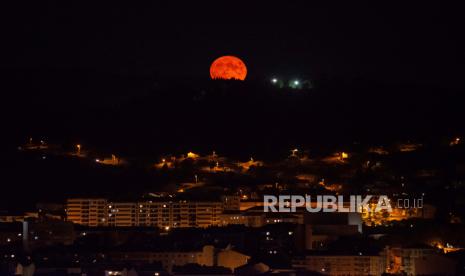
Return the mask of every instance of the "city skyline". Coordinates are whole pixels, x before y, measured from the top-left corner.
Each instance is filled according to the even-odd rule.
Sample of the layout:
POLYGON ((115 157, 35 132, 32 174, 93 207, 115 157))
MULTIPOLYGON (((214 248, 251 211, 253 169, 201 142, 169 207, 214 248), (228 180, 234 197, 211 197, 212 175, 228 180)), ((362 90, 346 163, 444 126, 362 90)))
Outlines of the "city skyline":
POLYGON ((465 109, 465 51, 461 6, 450 3, 319 3, 312 1, 258 2, 173 2, 135 3, 5 3, 2 13, 2 46, 0 72, 2 76, 0 178, 0 275, 146 276, 187 275, 327 275, 332 276, 465 275, 465 109))

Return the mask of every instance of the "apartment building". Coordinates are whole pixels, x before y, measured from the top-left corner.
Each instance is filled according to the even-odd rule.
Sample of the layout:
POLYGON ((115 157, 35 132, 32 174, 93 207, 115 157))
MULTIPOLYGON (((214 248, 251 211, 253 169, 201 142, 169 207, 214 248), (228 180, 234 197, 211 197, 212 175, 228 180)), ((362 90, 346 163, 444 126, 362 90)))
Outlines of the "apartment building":
POLYGON ((131 202, 110 202, 105 199, 69 199, 67 202, 67 219, 74 223, 89 226, 113 226, 120 227, 143 226, 149 227, 150 226, 168 229, 172 227, 201 227, 216 226, 220 224, 220 216, 223 211, 223 202, 202 202, 180 201, 159 201, 155 202, 151 201, 131 202))
POLYGON ((220 249, 207 244, 201 250, 185 251, 175 251, 153 252, 110 252, 109 255, 111 259, 119 261, 130 262, 141 262, 141 261, 149 263, 157 262, 161 262, 164 269, 171 273, 174 266, 181 266, 194 263, 204 266, 220 266, 228 268, 233 271, 236 268, 246 264, 250 260, 250 256, 245 255, 230 248, 220 249))
POLYGON ((129 227, 134 226, 138 226, 137 203, 131 202, 115 202, 113 203, 109 203, 107 207, 108 217, 108 226, 129 227))
POLYGON ((67 220, 77 224, 96 227, 97 226, 104 226, 108 225, 108 219, 107 204, 108 204, 106 199, 99 198, 93 199, 77 198, 75 199, 68 199, 66 206, 67 220))
POLYGON ((384 256, 374 255, 375 256, 360 255, 317 255, 316 254, 302 257, 298 257, 293 260, 293 268, 298 269, 303 269, 308 271, 312 271, 320 273, 324 275, 345 276, 354 275, 352 276, 371 275, 380 275, 385 272, 386 265, 384 256))

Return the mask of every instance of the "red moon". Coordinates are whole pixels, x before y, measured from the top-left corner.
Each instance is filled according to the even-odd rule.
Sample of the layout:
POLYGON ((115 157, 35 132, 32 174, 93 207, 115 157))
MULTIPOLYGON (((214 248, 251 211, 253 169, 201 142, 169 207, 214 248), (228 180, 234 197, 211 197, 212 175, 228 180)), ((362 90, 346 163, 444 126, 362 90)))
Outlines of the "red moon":
POLYGON ((216 59, 212 64, 210 68, 210 75, 212 79, 235 80, 245 80, 247 73, 247 69, 244 62, 240 59, 236 57, 232 56, 223 56, 216 59))

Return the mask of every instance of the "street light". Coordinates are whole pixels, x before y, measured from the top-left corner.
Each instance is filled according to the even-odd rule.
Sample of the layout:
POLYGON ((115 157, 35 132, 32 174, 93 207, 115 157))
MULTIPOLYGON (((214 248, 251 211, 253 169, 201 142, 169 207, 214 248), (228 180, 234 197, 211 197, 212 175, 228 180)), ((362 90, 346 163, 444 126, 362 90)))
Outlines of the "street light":
POLYGON ((274 84, 276 84, 278 81, 278 79, 276 78, 272 78, 271 82, 274 84))
POLYGON ((288 84, 288 86, 291 88, 295 88, 293 89, 299 88, 301 83, 298 79, 293 79, 295 80, 290 80, 288 84))
POLYGON ((81 151, 81 145, 79 144, 76 145, 77 151, 77 155, 80 155, 81 151))

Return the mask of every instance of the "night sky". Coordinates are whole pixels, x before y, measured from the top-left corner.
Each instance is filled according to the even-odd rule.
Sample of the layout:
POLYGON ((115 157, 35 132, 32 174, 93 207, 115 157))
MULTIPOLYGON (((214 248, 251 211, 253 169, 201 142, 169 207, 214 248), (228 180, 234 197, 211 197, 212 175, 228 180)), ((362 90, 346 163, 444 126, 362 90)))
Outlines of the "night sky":
MULTIPOLYGON (((210 63, 219 56, 230 54, 240 57, 248 66, 248 82, 266 82, 272 77, 311 79, 318 86, 330 84, 328 88, 315 91, 315 99, 305 98, 309 105, 319 99, 327 97, 319 105, 322 110, 311 114, 299 114, 300 123, 308 124, 310 115, 321 127, 331 125, 321 133, 342 127, 355 130, 371 128, 375 124, 400 124, 412 115, 416 118, 396 129, 399 133, 413 124, 421 125, 421 130, 428 129, 430 124, 440 126, 451 118, 456 118, 443 129, 447 134, 462 131, 455 125, 462 113, 459 103, 463 102, 465 47, 463 32, 463 16, 458 6, 403 3, 399 5, 390 4, 312 4, 307 1, 201 3, 178 1, 168 5, 161 5, 157 2, 146 3, 106 4, 63 3, 53 4, 43 2, 10 4, 2 9, 2 74, 5 78, 3 93, 7 100, 2 110, 16 139, 24 139, 28 134, 70 139, 79 139, 101 129, 99 136, 117 126, 123 132, 134 131, 134 120, 141 129, 149 129, 151 121, 147 118, 166 111, 162 102, 176 105, 176 100, 151 99, 172 81, 173 85, 184 83, 192 90, 199 91, 205 88, 192 83, 208 80, 210 63), (331 100, 339 98, 339 105, 347 105, 334 116, 322 115, 324 106, 331 110, 331 100), (385 111, 380 123, 373 114, 379 108, 386 110, 405 110, 393 120, 385 111), (114 110, 122 107, 127 108, 124 114, 134 114, 147 107, 150 111, 122 121, 122 113, 114 110), (359 113, 339 125, 333 124, 355 110, 359 113), (133 104, 134 99, 147 97, 143 107, 133 104), (108 115, 107 107, 119 115, 108 115), (148 103, 155 101, 152 109, 148 103)), ((176 136, 185 136, 183 121, 191 113, 182 111, 165 118, 166 122, 156 131, 172 133, 176 136), (179 125, 179 129, 172 130, 168 125, 179 125)), ((270 112, 263 112, 266 125, 272 127, 276 119, 270 112)), ((179 90, 173 89, 169 97, 185 97, 179 90)), ((273 109, 279 108, 279 103, 273 102, 273 109)), ((152 131, 140 131, 141 136, 152 131)), ((289 116, 288 121, 295 121, 295 117, 289 116)), ((212 129, 205 125, 201 130, 212 129)), ((223 131, 225 137, 230 134, 223 131)))
POLYGON ((275 3, 235 4, 228 5, 191 3, 187 5, 181 1, 168 6, 162 6, 156 3, 146 4, 109 5, 97 4, 91 5, 63 3, 57 5, 36 3, 3 9, 6 31, 3 35, 3 44, 8 51, 3 66, 12 66, 20 70, 69 70, 103 72, 123 74, 145 74, 182 77, 205 77, 208 73, 208 67, 212 60, 222 54, 232 54, 242 57, 248 65, 251 72, 250 77, 259 78, 273 74, 322 76, 347 78, 362 77, 390 82, 401 81, 420 83, 438 83, 450 86, 463 84, 463 65, 464 57, 463 18, 458 7, 438 5, 356 5, 352 3, 322 6, 301 1, 284 1, 275 3))

